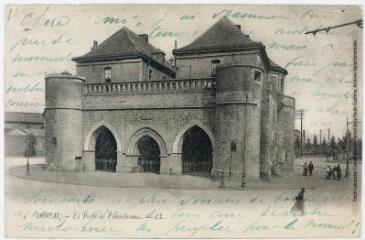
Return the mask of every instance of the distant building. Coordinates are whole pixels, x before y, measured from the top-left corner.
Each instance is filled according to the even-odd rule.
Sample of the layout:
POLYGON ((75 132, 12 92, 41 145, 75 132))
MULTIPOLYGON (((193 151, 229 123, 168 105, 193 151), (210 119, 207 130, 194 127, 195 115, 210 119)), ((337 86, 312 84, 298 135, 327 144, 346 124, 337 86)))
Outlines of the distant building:
POLYGON ((166 174, 186 174, 210 176, 222 171, 233 179, 241 180, 243 172, 248 178, 269 178, 273 166, 288 170, 293 170, 294 146, 294 123, 295 99, 285 95, 285 78, 287 71, 270 60, 262 43, 252 40, 228 19, 223 18, 190 44, 173 51, 174 58, 167 62, 163 51, 152 46, 148 41, 148 35, 144 34, 139 35, 124 27, 100 44, 94 41, 92 48, 86 55, 72 59, 76 62, 77 76, 67 73, 48 75, 46 79, 46 100, 45 119, 46 141, 46 163, 59 170, 72 170, 124 172, 148 172, 166 174))
POLYGON ((36 139, 35 149, 37 155, 45 155, 45 147, 44 145, 45 137, 43 119, 42 113, 35 113, 13 112, 5 112, 5 156, 24 156, 26 150, 26 146, 25 142, 26 136, 32 134, 36 139))

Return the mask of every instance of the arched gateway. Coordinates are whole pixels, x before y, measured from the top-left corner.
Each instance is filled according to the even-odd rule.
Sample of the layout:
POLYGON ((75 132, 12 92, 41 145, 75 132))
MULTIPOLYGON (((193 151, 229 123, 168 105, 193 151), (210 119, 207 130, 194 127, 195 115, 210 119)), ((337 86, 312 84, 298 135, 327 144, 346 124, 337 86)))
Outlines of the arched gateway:
POLYGON ((114 172, 116 171, 117 159, 117 146, 116 141, 111 131, 105 127, 103 126, 102 126, 95 131, 95 140, 96 138, 95 145, 95 170, 114 172))
POLYGON ((121 151, 121 145, 116 131, 111 125, 106 122, 102 121, 92 127, 86 136, 85 141, 84 148, 84 152, 90 152, 89 159, 93 164, 91 165, 93 170, 102 171, 115 172, 117 164, 117 152, 121 151))
POLYGON ((182 154, 182 174, 196 175, 203 176, 210 176, 213 164, 213 153, 212 144, 207 134, 198 126, 194 126, 189 129, 183 136, 182 154))
POLYGON ((181 169, 182 174, 196 175, 203 176, 210 176, 213 166, 214 138, 214 136, 210 129, 199 121, 197 120, 191 120, 185 127, 180 130, 175 139, 173 146, 173 153, 181 155, 181 169))

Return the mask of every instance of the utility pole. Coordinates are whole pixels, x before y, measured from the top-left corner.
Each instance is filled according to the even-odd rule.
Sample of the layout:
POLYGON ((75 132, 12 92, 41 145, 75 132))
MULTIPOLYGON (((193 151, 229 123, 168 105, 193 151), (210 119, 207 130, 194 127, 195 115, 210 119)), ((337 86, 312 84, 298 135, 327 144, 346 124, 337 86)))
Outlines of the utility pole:
MULTIPOLYGON (((346 140, 346 163, 345 178, 349 177, 350 175, 349 170, 350 152, 350 135, 349 124, 353 124, 355 122, 350 122, 347 117, 346 120, 346 136, 345 134, 346 140)), ((357 123, 362 123, 362 121, 357 121, 357 123)), ((354 139, 354 144, 356 144, 356 139, 354 139)))
POLYGON ((346 136, 345 134, 346 138, 346 165, 345 174, 345 178, 349 177, 349 136, 348 132, 349 134, 348 126, 349 122, 347 117, 346 119, 346 136))
POLYGON ((304 111, 306 111, 306 109, 298 109, 300 110, 296 110, 295 115, 295 119, 300 119, 300 125, 301 131, 300 129, 301 134, 300 143, 300 154, 302 157, 303 153, 303 123, 304 111))
MULTIPOLYGON (((357 148, 356 144, 357 132, 357 97, 358 86, 357 81, 357 69, 358 65, 357 60, 357 54, 358 48, 356 39, 354 39, 353 42, 353 131, 354 143, 355 141, 353 152, 354 150, 353 159, 353 173, 354 177, 353 188, 353 201, 357 201, 357 148)), ((351 25, 355 25, 360 28, 362 29, 363 27, 363 22, 362 18, 355 21, 338 25, 333 26, 319 29, 307 32, 304 34, 313 34, 314 37, 316 33, 317 33, 321 31, 325 31, 328 33, 331 29, 338 28, 351 25)))
MULTIPOLYGON (((328 162, 329 155, 330 143, 330 130, 329 128, 327 129, 320 129, 320 135, 322 135, 322 132, 327 132, 327 142, 325 147, 325 151, 327 156, 326 157, 328 162)), ((324 140, 325 138, 325 134, 323 138, 324 140)))
POLYGON ((319 140, 320 144, 322 144, 322 139, 321 141, 322 137, 321 139, 321 133, 322 131, 320 129, 320 140, 319 138, 320 142, 319 140))

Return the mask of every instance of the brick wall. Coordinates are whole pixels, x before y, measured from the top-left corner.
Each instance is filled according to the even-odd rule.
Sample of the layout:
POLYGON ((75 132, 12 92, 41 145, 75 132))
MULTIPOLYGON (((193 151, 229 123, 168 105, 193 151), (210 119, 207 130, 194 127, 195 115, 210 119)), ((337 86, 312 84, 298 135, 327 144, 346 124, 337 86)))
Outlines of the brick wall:
MULTIPOLYGON (((120 151, 118 154, 118 165, 123 166, 125 171, 131 171, 137 164, 137 159, 130 150, 134 147, 135 142, 130 142, 138 131, 145 130, 146 134, 150 134, 154 138, 160 138, 165 146, 167 151, 165 159, 161 159, 161 173, 169 173, 170 167, 174 173, 181 174, 181 162, 177 162, 176 156, 181 156, 181 148, 174 151, 173 147, 181 130, 188 127, 189 128, 195 125, 208 128, 212 133, 214 124, 214 110, 210 108, 204 109, 172 109, 146 110, 146 109, 102 111, 84 111, 83 117, 84 129, 83 135, 84 137, 84 145, 90 143, 85 143, 87 137, 95 127, 102 125, 111 128, 115 130, 115 135, 120 144, 120 151)), ((93 164, 94 158, 91 145, 91 150, 84 147, 84 151, 85 161, 89 170, 93 170, 93 164)))
POLYGON ((252 50, 252 51, 229 53, 220 53, 204 54, 200 54, 184 56, 176 56, 176 64, 178 68, 177 75, 177 79, 202 78, 211 77, 212 69, 212 61, 219 59, 221 64, 239 64, 253 66, 260 68, 264 68, 261 60, 258 60, 259 56, 260 56, 257 50, 252 50))

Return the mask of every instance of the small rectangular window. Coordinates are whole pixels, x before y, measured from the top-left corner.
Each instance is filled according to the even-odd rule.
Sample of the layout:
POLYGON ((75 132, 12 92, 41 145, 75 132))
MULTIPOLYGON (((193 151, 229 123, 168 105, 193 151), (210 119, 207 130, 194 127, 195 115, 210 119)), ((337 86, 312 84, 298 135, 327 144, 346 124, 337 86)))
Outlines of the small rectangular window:
POLYGON ((261 72, 260 71, 256 71, 255 69, 254 74, 254 79, 255 81, 259 81, 260 83, 261 79, 261 72))
POLYGON ((236 152, 237 146, 236 148, 236 143, 233 141, 231 141, 231 152, 236 152))
POLYGON ((281 80, 281 93, 284 93, 284 78, 279 79, 281 80))
POLYGON ((276 87, 278 79, 277 76, 271 75, 270 78, 269 84, 269 88, 271 91, 275 91, 274 90, 276 87))
POLYGON ((216 75, 216 68, 219 63, 220 65, 220 60, 218 59, 214 59, 216 60, 212 60, 211 63, 211 75, 214 76, 216 75))
POLYGON ((149 75, 148 76, 149 78, 147 79, 151 80, 153 71, 151 70, 153 69, 149 69, 149 74, 148 72, 149 75))
POLYGON ((112 77, 112 68, 110 67, 105 67, 104 70, 104 75, 105 81, 110 82, 112 77))

